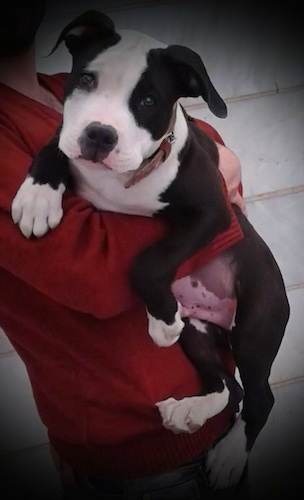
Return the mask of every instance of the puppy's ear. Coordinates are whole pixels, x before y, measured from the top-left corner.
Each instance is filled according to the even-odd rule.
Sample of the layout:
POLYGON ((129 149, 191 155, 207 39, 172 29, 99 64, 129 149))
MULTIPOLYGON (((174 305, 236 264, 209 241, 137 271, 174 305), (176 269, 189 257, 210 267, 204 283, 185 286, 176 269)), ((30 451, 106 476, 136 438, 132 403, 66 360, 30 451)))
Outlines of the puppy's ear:
POLYGON ((119 41, 120 37, 115 31, 114 22, 107 16, 99 11, 89 10, 77 17, 64 28, 60 34, 57 41, 50 54, 54 52, 60 44, 64 41, 69 51, 73 57, 81 48, 94 39, 96 39, 99 43, 104 44, 104 48, 116 43, 119 41))
POLYGON ((179 97, 195 97, 202 96, 212 113, 218 117, 223 118, 227 117, 227 109, 226 105, 215 89, 208 75, 205 67, 200 57, 197 53, 186 47, 177 45, 171 45, 164 49, 152 49, 151 56, 155 51, 155 55, 162 57, 165 64, 169 66, 172 72, 176 84, 179 97))

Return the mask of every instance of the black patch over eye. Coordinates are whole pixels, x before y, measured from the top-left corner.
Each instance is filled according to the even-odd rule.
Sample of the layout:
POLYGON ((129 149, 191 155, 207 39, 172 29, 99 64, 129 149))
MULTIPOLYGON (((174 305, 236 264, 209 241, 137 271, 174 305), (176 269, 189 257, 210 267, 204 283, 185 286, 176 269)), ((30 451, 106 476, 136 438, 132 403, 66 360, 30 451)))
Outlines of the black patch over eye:
POLYGON ((151 133, 153 139, 157 140, 163 136, 167 131, 170 120, 173 105, 176 100, 174 90, 170 78, 167 78, 167 72, 161 65, 160 68, 154 66, 145 70, 132 92, 129 99, 128 105, 137 125, 141 128, 145 129, 151 133))
POLYGON ((79 81, 80 87, 85 89, 90 90, 96 87, 96 78, 94 74, 94 73, 89 72, 85 71, 80 74, 79 81))
POLYGON ((141 99, 140 104, 141 106, 150 107, 154 106, 156 103, 156 99, 151 95, 146 95, 141 99))

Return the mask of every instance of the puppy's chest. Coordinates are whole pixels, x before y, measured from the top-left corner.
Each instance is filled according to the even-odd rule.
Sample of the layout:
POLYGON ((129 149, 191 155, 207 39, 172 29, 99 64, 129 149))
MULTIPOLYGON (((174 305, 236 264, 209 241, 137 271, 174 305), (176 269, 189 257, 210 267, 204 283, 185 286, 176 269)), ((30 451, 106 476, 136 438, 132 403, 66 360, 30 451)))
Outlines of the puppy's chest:
MULTIPOLYGON (((86 167, 77 165, 70 165, 71 171, 75 184, 77 194, 88 200, 98 209, 127 214, 132 215, 153 216, 154 213, 163 209, 169 204, 160 200, 160 196, 170 185, 176 176, 177 168, 170 172, 156 172, 143 179, 129 188, 125 188, 124 185, 129 178, 129 174, 119 174, 103 167, 99 168, 86 167)), ((165 167, 159 166, 160 169, 165 167)))

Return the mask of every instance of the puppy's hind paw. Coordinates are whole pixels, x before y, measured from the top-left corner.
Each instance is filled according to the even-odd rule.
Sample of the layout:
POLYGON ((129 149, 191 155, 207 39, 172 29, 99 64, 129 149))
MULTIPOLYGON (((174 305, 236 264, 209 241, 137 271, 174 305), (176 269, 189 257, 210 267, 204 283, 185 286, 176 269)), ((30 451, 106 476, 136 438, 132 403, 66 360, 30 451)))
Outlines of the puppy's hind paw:
POLYGON ((247 462, 249 453, 246 449, 246 443, 245 424, 241 417, 239 416, 231 429, 226 436, 221 439, 213 449, 209 451, 206 465, 208 473, 208 478, 211 486, 216 489, 222 489, 231 487, 239 482, 247 462))
POLYGON ((227 405, 229 398, 229 392, 225 385, 223 392, 220 393, 216 392, 201 396, 196 396, 186 397, 180 400, 177 400, 171 397, 166 400, 156 403, 162 419, 165 428, 175 433, 192 433, 199 429, 207 420, 222 411, 227 405))

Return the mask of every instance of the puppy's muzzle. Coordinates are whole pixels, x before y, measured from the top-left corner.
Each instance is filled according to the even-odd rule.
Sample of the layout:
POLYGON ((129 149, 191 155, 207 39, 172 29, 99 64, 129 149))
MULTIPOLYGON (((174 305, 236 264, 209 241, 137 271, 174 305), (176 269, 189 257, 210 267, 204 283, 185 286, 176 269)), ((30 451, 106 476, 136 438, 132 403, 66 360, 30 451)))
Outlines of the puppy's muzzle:
POLYGON ((81 156, 85 159, 94 162, 103 161, 115 147, 118 141, 118 136, 115 128, 109 125, 103 125, 99 122, 95 121, 86 126, 78 140, 81 152, 81 156))

